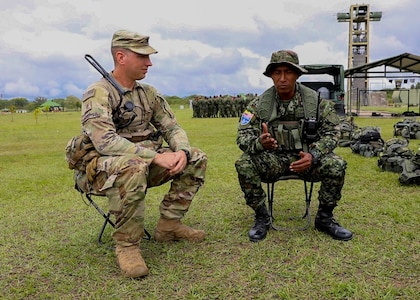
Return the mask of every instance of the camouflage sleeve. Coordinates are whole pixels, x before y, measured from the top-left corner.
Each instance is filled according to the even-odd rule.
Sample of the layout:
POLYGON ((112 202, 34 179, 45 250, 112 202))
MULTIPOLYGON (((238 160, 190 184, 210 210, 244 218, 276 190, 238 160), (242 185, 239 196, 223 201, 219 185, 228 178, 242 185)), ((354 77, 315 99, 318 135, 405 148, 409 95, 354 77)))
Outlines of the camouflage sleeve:
POLYGON ((255 154, 264 150, 259 138, 262 132, 261 121, 256 113, 256 109, 259 98, 257 98, 248 105, 246 109, 242 114, 238 127, 236 142, 240 149, 244 152, 251 154, 255 154))
POLYGON ((317 142, 311 144, 310 148, 310 152, 315 156, 319 158, 323 155, 330 153, 337 147, 340 134, 340 120, 334 108, 334 102, 329 100, 322 100, 320 104, 320 126, 318 131, 320 138, 317 142))
POLYGON ((111 96, 105 87, 104 87, 99 84, 92 84, 83 96, 82 109, 82 129, 84 133, 88 135, 96 149, 101 155, 114 155, 135 154, 142 158, 149 163, 154 159, 156 152, 154 151, 131 142, 117 134, 115 126, 112 119, 112 109, 109 100, 111 96))
POLYGON ((178 123, 176 118, 170 106, 163 96, 156 91, 156 89, 150 86, 144 86, 147 95, 153 96, 157 100, 154 109, 154 114, 152 122, 156 129, 161 130, 164 139, 167 143, 172 151, 177 151, 183 149, 191 151, 191 147, 186 133, 181 127, 178 123))

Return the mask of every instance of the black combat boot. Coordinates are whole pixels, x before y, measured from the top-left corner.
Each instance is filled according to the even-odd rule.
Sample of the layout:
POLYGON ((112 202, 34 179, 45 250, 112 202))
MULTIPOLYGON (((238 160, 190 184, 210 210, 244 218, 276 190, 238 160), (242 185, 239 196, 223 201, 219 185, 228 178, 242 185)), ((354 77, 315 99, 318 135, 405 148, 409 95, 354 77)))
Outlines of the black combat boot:
POLYGON ((265 204, 264 204, 260 206, 255 210, 255 222, 254 226, 250 229, 249 233, 249 237, 250 241, 254 242, 258 242, 264 239, 265 239, 268 229, 269 231, 270 222, 270 218, 266 208, 265 204))
POLYGON ((320 205, 315 219, 315 228, 320 231, 328 234, 335 239, 345 241, 351 240, 353 235, 350 231, 341 226, 333 217, 332 212, 335 206, 320 205))

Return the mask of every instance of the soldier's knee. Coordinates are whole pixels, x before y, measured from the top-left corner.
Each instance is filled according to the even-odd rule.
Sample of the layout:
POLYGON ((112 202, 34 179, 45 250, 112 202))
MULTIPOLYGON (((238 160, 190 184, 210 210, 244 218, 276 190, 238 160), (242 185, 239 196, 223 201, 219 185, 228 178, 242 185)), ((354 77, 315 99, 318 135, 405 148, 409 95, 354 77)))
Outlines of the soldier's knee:
POLYGON ((208 158, 207 157, 206 153, 200 149, 195 147, 191 148, 191 161, 196 162, 196 164, 201 165, 202 165, 205 167, 206 167, 208 158))
POLYGON ((140 176, 142 177, 147 176, 149 170, 148 169, 148 165, 144 160, 137 156, 133 155, 134 156, 127 156, 123 159, 122 160, 119 167, 120 168, 119 172, 121 177, 123 175, 127 177, 135 177, 140 176))
POLYGON ((248 169, 247 165, 248 165, 247 159, 246 161, 242 155, 240 158, 235 161, 235 166, 237 173, 242 174, 248 169))
POLYGON ((333 153, 331 154, 326 156, 321 160, 320 164, 320 168, 321 174, 323 174, 329 177, 343 177, 347 166, 347 163, 343 158, 333 153))

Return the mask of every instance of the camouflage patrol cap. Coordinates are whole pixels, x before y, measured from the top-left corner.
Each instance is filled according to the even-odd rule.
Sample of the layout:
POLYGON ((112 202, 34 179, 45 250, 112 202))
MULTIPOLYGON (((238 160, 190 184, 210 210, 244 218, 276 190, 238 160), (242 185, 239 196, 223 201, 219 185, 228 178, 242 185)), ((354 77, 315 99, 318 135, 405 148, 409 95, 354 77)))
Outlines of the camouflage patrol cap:
POLYGON ((272 72, 272 69, 277 66, 281 64, 286 64, 294 68, 299 74, 300 75, 303 73, 307 73, 307 70, 300 66, 299 65, 299 61, 298 56, 294 51, 290 50, 280 50, 272 53, 270 62, 263 73, 265 76, 270 77, 272 72))
POLYGON ((136 53, 143 55, 155 54, 157 52, 154 48, 149 45, 149 36, 142 35, 138 33, 125 30, 120 30, 116 32, 113 35, 111 47, 119 47, 123 48, 128 49, 136 53))

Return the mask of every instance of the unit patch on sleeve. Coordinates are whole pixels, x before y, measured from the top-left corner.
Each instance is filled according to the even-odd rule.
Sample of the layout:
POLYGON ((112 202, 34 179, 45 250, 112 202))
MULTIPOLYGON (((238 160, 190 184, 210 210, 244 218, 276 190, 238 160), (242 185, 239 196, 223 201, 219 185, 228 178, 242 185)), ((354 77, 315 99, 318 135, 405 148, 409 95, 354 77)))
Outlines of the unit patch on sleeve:
POLYGON ((94 88, 91 89, 83 94, 82 101, 84 101, 94 96, 95 96, 95 92, 96 92, 94 88))
POLYGON ((245 110, 242 115, 240 120, 240 124, 243 125, 247 125, 251 121, 254 116, 254 114, 253 114, 247 110, 245 110))

